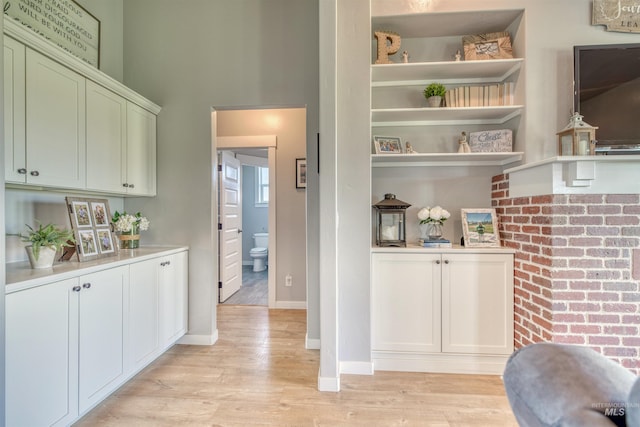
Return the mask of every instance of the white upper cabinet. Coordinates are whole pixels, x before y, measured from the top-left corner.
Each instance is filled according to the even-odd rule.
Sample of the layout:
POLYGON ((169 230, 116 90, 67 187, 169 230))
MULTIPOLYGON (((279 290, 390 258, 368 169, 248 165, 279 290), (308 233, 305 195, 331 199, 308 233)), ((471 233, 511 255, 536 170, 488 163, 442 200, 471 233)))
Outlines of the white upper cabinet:
POLYGON ((85 78, 63 66, 28 48, 26 54, 26 135, 27 183, 38 184, 63 188, 85 188, 85 182, 85 78))
POLYGON ((26 183, 25 111, 25 45, 5 36, 4 41, 4 73, 3 77, 4 89, 4 127, 5 165, 5 180, 9 182, 26 183))
POLYGON ((156 115, 161 110, 158 106, 109 77, 35 34, 10 20, 5 20, 3 84, 5 88, 4 106, 5 112, 5 181, 9 183, 121 195, 152 196, 156 193, 156 115))
POLYGON ((125 99, 109 90, 88 80, 87 83, 86 99, 87 139, 87 189, 114 192, 127 192, 123 185, 126 179, 126 119, 127 103, 125 99))
POLYGON ((152 196, 156 194, 156 116, 150 112, 128 101, 127 106, 127 125, 126 176, 126 180, 123 184, 126 189, 128 194, 152 196))

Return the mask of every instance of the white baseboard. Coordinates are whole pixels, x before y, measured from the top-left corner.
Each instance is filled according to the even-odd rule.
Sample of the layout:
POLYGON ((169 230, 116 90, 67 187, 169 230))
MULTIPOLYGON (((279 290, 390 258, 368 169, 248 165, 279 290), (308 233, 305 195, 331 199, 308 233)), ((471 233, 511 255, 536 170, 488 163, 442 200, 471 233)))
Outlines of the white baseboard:
POLYGON ((190 345, 212 345, 216 343, 218 339, 218 330, 216 329, 212 335, 192 335, 188 334, 183 336, 177 342, 177 344, 190 345))
POLYGON ((374 366, 373 362, 340 362, 340 373, 343 374, 368 375, 374 375, 374 366))
POLYGON ((305 348, 308 349, 313 349, 318 350, 321 348, 320 345, 320 339, 310 339, 307 334, 306 336, 305 334, 305 348))
POLYGON ((307 308, 306 303, 306 301, 277 301, 276 300, 274 309, 305 309, 307 308))
POLYGON ((340 392, 340 377, 322 377, 318 376, 318 390, 326 392, 340 392))
POLYGON ((504 371, 509 355, 447 354, 440 353, 426 354, 394 352, 374 351, 372 355, 374 366, 374 370, 393 371, 473 374, 501 375, 504 371))

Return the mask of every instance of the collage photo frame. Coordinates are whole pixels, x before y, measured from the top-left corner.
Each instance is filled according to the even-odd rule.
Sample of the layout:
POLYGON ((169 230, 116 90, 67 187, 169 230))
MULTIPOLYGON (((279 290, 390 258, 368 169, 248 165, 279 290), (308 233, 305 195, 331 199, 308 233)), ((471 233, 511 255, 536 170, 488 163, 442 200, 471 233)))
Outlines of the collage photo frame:
POLYGON ((70 197, 65 198, 67 205, 71 224, 76 242, 76 253, 80 262, 98 258, 115 256, 118 252, 117 242, 110 223, 111 214, 107 199, 80 198, 70 197))

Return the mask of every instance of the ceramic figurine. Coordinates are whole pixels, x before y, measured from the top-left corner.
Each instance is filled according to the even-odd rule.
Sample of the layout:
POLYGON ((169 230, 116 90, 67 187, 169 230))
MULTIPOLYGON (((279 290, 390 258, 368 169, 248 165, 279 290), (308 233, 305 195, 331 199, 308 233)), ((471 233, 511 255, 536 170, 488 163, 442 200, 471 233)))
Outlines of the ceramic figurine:
POLYGON ((461 54, 460 50, 457 50, 456 54, 455 55, 455 61, 457 62, 461 61, 461 54))
POLYGON ((418 154, 418 152, 413 149, 411 143, 407 141, 405 145, 406 145, 406 151, 405 149, 406 154, 418 154))
POLYGON ((408 58, 409 56, 407 51, 405 50, 402 55, 403 63, 407 63, 409 62, 408 58))
POLYGON ((460 138, 459 139, 459 146, 458 153, 471 153, 470 147, 467 141, 467 139, 466 132, 463 131, 460 138))

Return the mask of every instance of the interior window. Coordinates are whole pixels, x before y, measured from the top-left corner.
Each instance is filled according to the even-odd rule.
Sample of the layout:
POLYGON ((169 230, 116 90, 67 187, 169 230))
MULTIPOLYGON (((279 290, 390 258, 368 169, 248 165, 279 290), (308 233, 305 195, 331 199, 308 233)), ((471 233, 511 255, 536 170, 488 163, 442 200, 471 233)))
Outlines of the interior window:
POLYGON ((268 206, 269 198, 269 169, 266 167, 255 167, 256 171, 255 175, 256 177, 255 184, 256 182, 255 195, 255 202, 256 206, 268 206))

